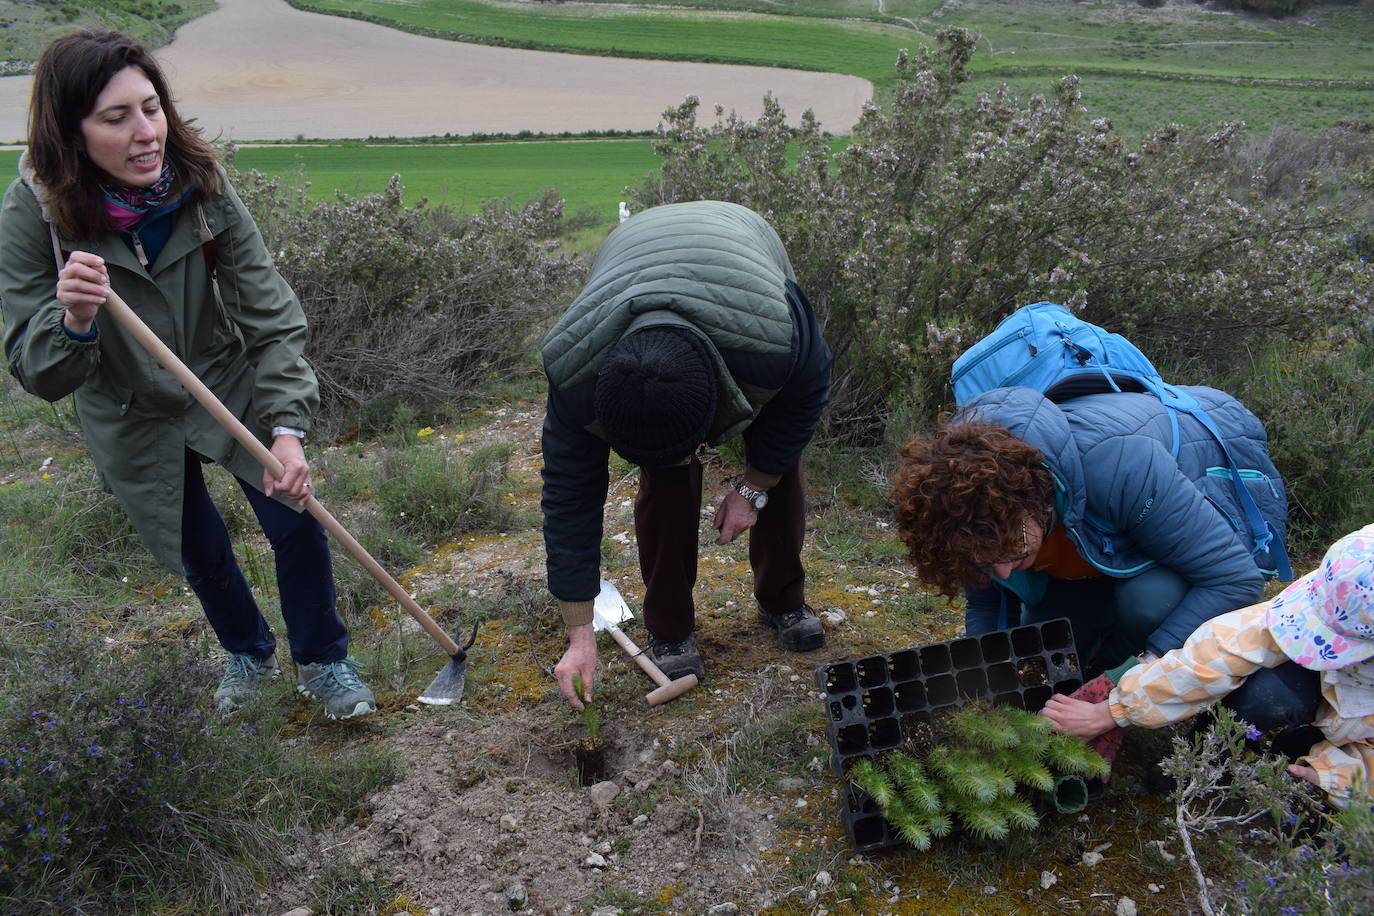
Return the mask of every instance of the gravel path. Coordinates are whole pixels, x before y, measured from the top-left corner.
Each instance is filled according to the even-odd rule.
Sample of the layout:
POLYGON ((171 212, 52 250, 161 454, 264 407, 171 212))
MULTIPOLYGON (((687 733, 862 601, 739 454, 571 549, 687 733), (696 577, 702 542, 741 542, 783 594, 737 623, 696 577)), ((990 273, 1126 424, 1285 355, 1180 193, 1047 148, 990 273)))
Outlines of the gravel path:
MULTIPOLYGON (((825 128, 845 134, 873 90, 869 82, 855 77, 770 68, 606 58, 498 48, 421 37, 353 20, 300 12, 281 0, 220 0, 221 8, 181 28, 174 42, 159 53, 183 114, 196 117, 208 134, 238 141, 303 138, 400 137, 450 133, 653 129, 663 111, 693 93, 701 99, 707 120, 716 103, 752 119, 759 115, 763 94, 771 90, 792 117, 811 107, 825 128)), ((0 141, 23 138, 31 79, 27 77, 0 77, 0 141)))

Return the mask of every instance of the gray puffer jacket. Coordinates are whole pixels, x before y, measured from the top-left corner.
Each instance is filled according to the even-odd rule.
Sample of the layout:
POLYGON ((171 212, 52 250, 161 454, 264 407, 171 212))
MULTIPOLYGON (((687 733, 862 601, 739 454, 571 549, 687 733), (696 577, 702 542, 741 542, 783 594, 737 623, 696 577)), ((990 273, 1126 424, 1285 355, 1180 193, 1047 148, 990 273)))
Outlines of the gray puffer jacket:
POLYGON ((718 410, 706 439, 711 445, 743 433, 748 465, 766 474, 781 474, 795 465, 810 440, 829 393, 831 355, 810 304, 793 279, 793 270, 779 237, 763 217, 740 205, 719 201, 700 201, 649 208, 617 227, 599 250, 584 289, 545 339, 542 353, 549 386, 543 441, 543 505, 549 591, 565 602, 589 601, 597 595, 603 508, 607 493, 609 448, 596 423, 592 400, 597 373, 610 349, 625 335, 648 327, 671 326, 693 333, 706 343, 717 370, 718 410))

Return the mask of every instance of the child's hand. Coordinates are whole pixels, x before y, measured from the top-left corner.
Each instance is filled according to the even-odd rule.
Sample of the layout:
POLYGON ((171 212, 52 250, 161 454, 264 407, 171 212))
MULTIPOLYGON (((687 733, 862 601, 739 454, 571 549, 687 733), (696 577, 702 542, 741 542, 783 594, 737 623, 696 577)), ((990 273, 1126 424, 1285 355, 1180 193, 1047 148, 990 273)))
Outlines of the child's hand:
POLYGON ((1092 739, 1116 727, 1107 701, 1091 702, 1057 694, 1049 699, 1041 714, 1053 721, 1055 731, 1088 740, 1092 739))

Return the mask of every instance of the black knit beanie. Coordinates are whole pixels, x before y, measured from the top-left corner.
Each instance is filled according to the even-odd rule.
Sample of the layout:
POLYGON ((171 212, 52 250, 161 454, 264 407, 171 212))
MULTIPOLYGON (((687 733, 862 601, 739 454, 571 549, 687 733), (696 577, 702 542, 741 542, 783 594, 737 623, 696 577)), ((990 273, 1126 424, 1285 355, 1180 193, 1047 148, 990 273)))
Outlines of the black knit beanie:
POLYGON ((595 415, 609 445, 629 463, 656 468, 673 464, 689 456, 706 437, 715 414, 716 380, 712 361, 706 344, 691 332, 680 328, 654 327, 625 336, 612 347, 598 373, 594 394, 595 415))

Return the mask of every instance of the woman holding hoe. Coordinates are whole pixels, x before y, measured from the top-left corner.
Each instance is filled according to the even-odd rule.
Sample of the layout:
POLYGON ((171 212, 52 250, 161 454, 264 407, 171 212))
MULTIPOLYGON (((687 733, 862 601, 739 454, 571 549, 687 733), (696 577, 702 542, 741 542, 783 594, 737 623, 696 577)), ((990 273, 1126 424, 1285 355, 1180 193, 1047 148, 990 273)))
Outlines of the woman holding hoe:
POLYGON ((374 696, 357 675, 360 664, 348 656, 348 633, 337 613, 329 547, 322 526, 299 508, 312 492, 311 471, 301 446, 319 403, 317 379, 301 353, 307 336, 303 307, 273 265, 256 226, 199 131, 180 118, 162 72, 148 50, 127 36, 108 30, 84 30, 52 41, 37 64, 29 119, 29 144, 0 210, 0 294, 3 300, 4 348, 10 370, 28 392, 53 402, 71 393, 96 468, 160 563, 186 576, 229 659, 215 700, 223 707, 236 707, 277 671, 275 640, 236 562, 223 520, 208 495, 201 464, 216 462, 236 476, 274 550, 278 587, 301 692, 321 699, 332 719, 375 712, 374 696), (282 479, 274 479, 117 323, 101 319, 101 309, 111 286, 284 465, 282 479))

